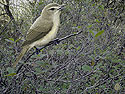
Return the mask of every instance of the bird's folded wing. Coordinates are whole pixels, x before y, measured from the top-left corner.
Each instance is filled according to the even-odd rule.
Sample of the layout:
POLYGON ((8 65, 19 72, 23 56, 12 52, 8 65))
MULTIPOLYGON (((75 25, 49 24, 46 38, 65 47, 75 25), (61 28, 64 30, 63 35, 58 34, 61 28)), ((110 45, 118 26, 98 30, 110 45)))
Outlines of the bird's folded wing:
POLYGON ((30 44, 44 37, 44 35, 45 37, 47 33, 48 35, 49 31, 51 31, 53 24, 52 22, 46 21, 41 21, 41 23, 39 19, 38 18, 39 21, 36 20, 29 30, 29 32, 26 37, 26 39, 22 45, 23 46, 30 44))

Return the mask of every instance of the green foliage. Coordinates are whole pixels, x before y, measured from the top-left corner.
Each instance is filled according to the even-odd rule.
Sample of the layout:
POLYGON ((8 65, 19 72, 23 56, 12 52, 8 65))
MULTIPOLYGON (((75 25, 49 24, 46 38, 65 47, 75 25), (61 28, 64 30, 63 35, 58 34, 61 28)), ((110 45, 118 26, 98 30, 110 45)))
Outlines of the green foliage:
POLYGON ((91 71, 91 67, 87 65, 83 65, 82 68, 84 71, 91 71))
MULTIPOLYGON (((4 93, 11 94, 31 94, 29 93, 36 94, 34 93, 43 94, 104 94, 116 94, 114 93, 123 94, 124 92, 124 66, 125 62, 124 46, 125 48, 124 39, 124 30, 125 32, 124 23, 124 4, 123 0, 66 0, 54 0, 52 1, 61 4, 66 3, 65 11, 62 11, 60 22, 61 20, 59 31, 57 37, 62 38, 71 34, 75 34, 80 31, 83 31, 79 35, 73 36, 62 41, 57 45, 51 45, 41 50, 39 54, 34 55, 26 62, 24 62, 27 58, 35 49, 32 49, 27 53, 25 55, 19 63, 16 68, 12 68, 12 65, 16 59, 21 50, 21 46, 26 37, 26 34, 32 24, 41 13, 44 6, 51 2, 51 0, 17 0, 13 2, 13 0, 9 0, 9 8, 14 18, 11 22, 10 17, 7 13, 3 5, 1 4, 0 9, 0 67, 1 79, 0 83, 1 87, 0 90, 0 94, 4 93), (21 63, 23 65, 21 68, 21 63)), ((6 0, 2 0, 1 3, 5 3, 6 0)))
POLYGON ((17 74, 15 73, 10 73, 6 75, 3 76, 13 76, 17 74))
POLYGON ((5 39, 6 41, 11 43, 15 43, 14 39, 12 38, 8 38, 10 39, 5 39))
POLYGON ((3 75, 6 76, 12 76, 16 75, 15 70, 13 68, 9 67, 8 66, 7 70, 9 74, 3 75))
POLYGON ((97 37, 103 34, 104 32, 104 30, 102 30, 98 32, 95 36, 96 37, 97 37))
POLYGON ((9 73, 14 73, 14 69, 10 67, 8 67, 7 70, 9 73))

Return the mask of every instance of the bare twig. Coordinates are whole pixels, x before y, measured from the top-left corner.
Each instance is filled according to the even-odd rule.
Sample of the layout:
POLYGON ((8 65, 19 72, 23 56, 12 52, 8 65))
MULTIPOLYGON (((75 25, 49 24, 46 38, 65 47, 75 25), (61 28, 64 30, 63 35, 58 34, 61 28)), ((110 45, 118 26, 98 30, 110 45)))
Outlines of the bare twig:
POLYGON ((10 22, 9 20, 8 24, 5 25, 7 26, 5 26, 0 34, 0 35, 5 31, 7 27, 10 23, 12 21, 16 22, 15 21, 14 18, 10 10, 9 6, 9 2, 10 1, 6 0, 7 4, 8 5, 6 5, 2 3, 0 3, 0 4, 4 5, 4 10, 5 8, 6 13, 10 18, 10 22))
MULTIPOLYGON (((40 49, 41 50, 46 47, 50 45, 56 44, 55 45, 59 43, 64 40, 73 36, 75 36, 83 32, 81 31, 80 31, 77 33, 68 35, 60 39, 58 39, 58 38, 52 41, 48 44, 44 46, 38 50, 40 53, 40 49)), ((28 56, 24 62, 27 62, 31 56, 35 54, 37 51, 34 51, 30 56, 28 56)))
POLYGON ((10 19, 10 20, 3 29, 0 33, 0 35, 5 31, 7 27, 11 22, 13 19, 10 19))

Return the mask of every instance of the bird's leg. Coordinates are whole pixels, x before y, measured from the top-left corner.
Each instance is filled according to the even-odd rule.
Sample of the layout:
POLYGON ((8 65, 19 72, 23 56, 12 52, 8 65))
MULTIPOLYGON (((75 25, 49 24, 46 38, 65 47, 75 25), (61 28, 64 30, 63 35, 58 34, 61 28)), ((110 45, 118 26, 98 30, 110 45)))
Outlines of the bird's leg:
POLYGON ((36 50, 36 51, 37 56, 40 52, 40 51, 35 45, 34 47, 36 50))

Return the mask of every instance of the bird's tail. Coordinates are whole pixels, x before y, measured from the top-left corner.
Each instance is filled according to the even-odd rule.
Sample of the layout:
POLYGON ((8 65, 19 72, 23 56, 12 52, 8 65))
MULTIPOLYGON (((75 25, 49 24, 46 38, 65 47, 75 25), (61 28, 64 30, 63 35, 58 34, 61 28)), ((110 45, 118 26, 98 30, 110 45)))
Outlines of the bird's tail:
POLYGON ((23 47, 23 48, 20 53, 15 62, 13 65, 13 67, 17 67, 16 66, 20 60, 21 60, 24 55, 29 49, 29 48, 30 47, 27 46, 23 47))

